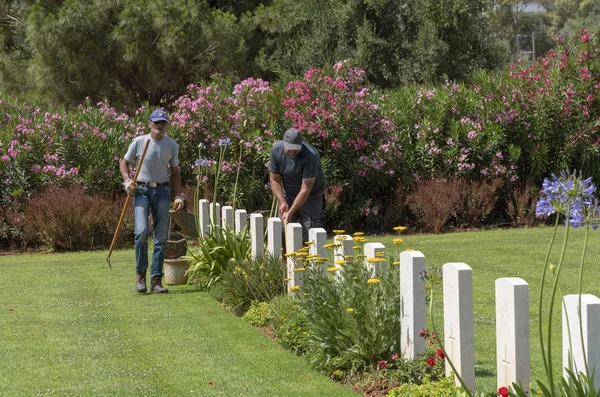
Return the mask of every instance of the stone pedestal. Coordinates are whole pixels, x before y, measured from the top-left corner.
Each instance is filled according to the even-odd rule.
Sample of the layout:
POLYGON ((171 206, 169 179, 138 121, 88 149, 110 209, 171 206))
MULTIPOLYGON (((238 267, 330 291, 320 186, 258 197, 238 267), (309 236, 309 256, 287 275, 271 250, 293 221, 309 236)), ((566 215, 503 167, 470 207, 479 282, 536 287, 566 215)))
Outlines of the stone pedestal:
POLYGON ((190 263, 188 259, 180 258, 175 259, 164 259, 164 277, 166 285, 180 285, 187 284, 188 278, 186 274, 187 270, 189 269, 190 263))

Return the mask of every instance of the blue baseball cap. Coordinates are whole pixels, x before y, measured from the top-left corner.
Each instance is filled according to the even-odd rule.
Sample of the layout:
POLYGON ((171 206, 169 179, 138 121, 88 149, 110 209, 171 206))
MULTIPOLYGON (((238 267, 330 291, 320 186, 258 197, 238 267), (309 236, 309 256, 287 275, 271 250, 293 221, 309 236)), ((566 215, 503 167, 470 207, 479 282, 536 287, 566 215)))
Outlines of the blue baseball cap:
POLYGON ((169 122, 168 114, 163 110, 154 110, 150 116, 150 121, 154 122, 163 121, 169 122))

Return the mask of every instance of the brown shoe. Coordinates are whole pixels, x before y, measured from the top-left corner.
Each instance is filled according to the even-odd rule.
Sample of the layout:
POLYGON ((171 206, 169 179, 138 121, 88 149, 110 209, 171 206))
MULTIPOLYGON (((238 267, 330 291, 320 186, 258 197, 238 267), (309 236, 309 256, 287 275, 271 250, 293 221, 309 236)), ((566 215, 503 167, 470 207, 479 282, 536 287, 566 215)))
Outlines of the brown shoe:
POLYGON ((146 279, 146 271, 137 271, 136 284, 136 289, 138 293, 145 293, 147 292, 146 279))
POLYGON ((161 281, 162 277, 158 276, 154 276, 151 280, 151 292, 156 293, 168 293, 167 289, 163 287, 161 281))

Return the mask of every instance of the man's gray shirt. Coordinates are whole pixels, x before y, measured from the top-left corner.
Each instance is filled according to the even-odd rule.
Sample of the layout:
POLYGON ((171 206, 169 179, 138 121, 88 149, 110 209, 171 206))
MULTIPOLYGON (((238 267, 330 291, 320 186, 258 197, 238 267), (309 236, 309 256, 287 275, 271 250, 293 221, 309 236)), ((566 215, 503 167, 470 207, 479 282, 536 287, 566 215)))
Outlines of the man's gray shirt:
POLYGON ((285 154, 284 149, 283 141, 278 141, 272 147, 269 165, 269 172, 281 175, 284 192, 285 196, 296 196, 300 191, 302 183, 302 179, 316 178, 312 188, 311 194, 325 188, 325 179, 321 164, 320 157, 316 149, 310 144, 303 142, 301 152, 296 158, 292 158, 285 154))
POLYGON ((165 136, 159 141, 154 140, 148 135, 143 135, 135 138, 130 145, 127 152, 124 157, 128 162, 137 164, 142 155, 147 140, 151 140, 138 177, 138 181, 143 182, 165 183, 170 181, 169 170, 169 166, 174 167, 179 165, 179 145, 171 138, 165 136))

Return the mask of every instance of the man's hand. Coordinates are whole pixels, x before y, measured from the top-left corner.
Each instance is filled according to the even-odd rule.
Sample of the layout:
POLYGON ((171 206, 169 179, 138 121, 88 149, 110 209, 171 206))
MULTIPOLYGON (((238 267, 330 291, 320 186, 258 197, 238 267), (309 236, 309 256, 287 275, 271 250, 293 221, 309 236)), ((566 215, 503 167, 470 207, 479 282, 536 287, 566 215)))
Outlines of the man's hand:
POLYGON ((176 195, 173 203, 173 207, 175 211, 176 211, 180 210, 184 208, 184 200, 185 202, 184 196, 180 195, 176 195))
POLYGON ((281 215, 282 215, 287 212, 288 212, 289 208, 288 203, 284 201, 279 203, 279 211, 281 215))
POLYGON ((134 196, 136 191, 137 191, 137 185, 130 179, 128 179, 123 182, 123 185, 128 196, 134 196))
POLYGON ((283 223, 286 224, 291 222, 294 213, 288 210, 287 209, 282 218, 283 223))

